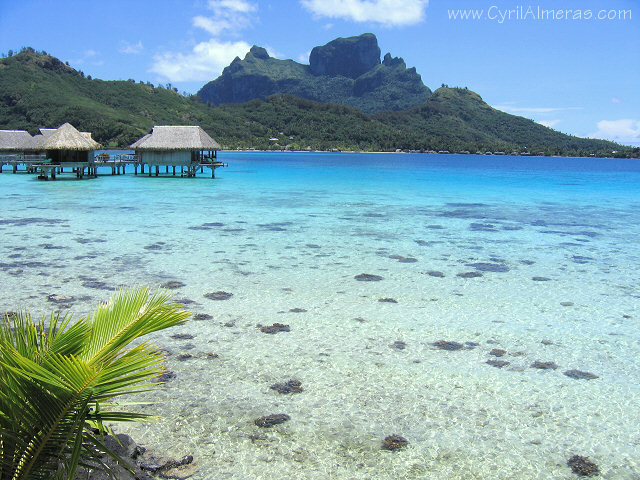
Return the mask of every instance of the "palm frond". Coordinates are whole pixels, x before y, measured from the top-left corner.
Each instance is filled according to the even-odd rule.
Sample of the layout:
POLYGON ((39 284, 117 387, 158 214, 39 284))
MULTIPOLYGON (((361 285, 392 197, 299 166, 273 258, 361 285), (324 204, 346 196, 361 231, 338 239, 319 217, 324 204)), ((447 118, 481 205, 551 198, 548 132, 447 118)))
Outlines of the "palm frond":
POLYGON ((150 295, 147 288, 117 292, 108 303, 98 307, 92 315, 70 324, 71 317, 54 315, 35 324, 27 312, 0 320, 0 479, 21 480, 59 477, 72 478, 79 464, 103 463, 94 456, 104 447, 90 431, 89 427, 96 426, 101 433, 105 431, 104 422, 137 421, 147 418, 145 414, 107 409, 102 409, 102 405, 119 396, 145 391, 156 387, 151 380, 162 372, 162 356, 155 347, 145 343, 129 348, 131 342, 144 335, 185 322, 190 314, 182 309, 182 304, 171 302, 169 293, 158 291, 150 295))
POLYGON ((89 363, 99 363, 109 361, 116 357, 123 348, 136 338, 160 330, 184 323, 191 314, 181 309, 183 305, 178 303, 170 302, 171 296, 167 291, 157 291, 150 295, 147 287, 137 290, 121 291, 109 302, 98 307, 88 321, 91 327, 91 339, 83 354, 89 363))

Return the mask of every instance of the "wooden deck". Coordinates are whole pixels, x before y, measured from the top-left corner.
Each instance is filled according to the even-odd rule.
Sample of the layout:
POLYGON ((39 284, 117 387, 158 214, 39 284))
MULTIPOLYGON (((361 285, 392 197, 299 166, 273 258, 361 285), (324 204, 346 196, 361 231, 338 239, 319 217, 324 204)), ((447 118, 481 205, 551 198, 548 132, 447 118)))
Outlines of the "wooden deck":
MULTIPOLYGON (((216 162, 204 162, 185 165, 146 165, 148 168, 148 176, 160 176, 161 167, 165 166, 165 174, 170 174, 169 170, 171 166, 171 175, 174 176, 178 175, 182 177, 195 177, 199 168, 201 173, 204 171, 204 167, 211 169, 211 178, 215 178, 215 169, 222 167, 228 167, 227 163, 215 161, 216 162)), ((145 174, 145 164, 140 164, 141 170, 140 174, 145 174)), ((137 165, 134 165, 134 174, 137 175, 137 165)))
POLYGON ((4 165, 9 165, 11 168, 13 173, 19 173, 21 164, 25 168, 21 170, 27 173, 36 173, 37 169, 33 166, 44 162, 47 158, 43 155, 8 154, 4 154, 0 153, 0 173, 2 173, 4 165))
POLYGON ((228 163, 220 162, 213 156, 210 161, 205 161, 184 165, 150 165, 141 162, 139 156, 132 154, 117 154, 112 156, 98 155, 94 161, 84 162, 65 162, 58 164, 51 163, 44 155, 0 154, 0 173, 2 173, 4 164, 11 166, 12 172, 38 173, 38 178, 45 180, 51 179, 55 180, 57 175, 65 173, 74 173, 77 178, 96 178, 98 174, 98 168, 111 168, 111 175, 124 175, 128 164, 133 166, 134 175, 138 175, 138 168, 141 174, 145 174, 145 169, 149 176, 160 176, 161 166, 165 167, 165 174, 169 174, 171 169, 171 176, 195 177, 198 170, 202 173, 205 167, 211 169, 211 178, 215 178, 215 169, 222 167, 227 167, 228 163))

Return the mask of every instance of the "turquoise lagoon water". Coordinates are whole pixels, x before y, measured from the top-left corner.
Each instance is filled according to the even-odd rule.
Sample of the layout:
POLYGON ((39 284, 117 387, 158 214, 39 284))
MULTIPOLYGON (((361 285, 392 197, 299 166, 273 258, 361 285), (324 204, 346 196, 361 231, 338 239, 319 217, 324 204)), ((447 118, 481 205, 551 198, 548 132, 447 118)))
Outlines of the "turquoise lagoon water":
POLYGON ((222 153, 220 157, 230 164, 212 181, 206 172, 196 179, 124 175, 87 180, 37 181, 32 175, 3 173, 0 177, 2 311, 26 308, 39 315, 58 307, 46 300, 51 293, 71 296, 74 315, 84 315, 116 286, 146 284, 156 287, 172 279, 186 284, 175 293, 193 313, 212 316, 157 335, 152 339, 169 353, 166 367, 177 375, 158 391, 145 395, 143 410, 161 417, 150 424, 118 426, 152 450, 176 457, 192 454, 199 469, 193 478, 339 479, 575 479, 566 461, 573 454, 588 456, 599 465, 603 479, 640 479, 640 291, 640 162, 631 160, 413 155, 408 154, 222 153), (284 412, 291 420, 267 430, 256 427, 254 418, 284 412), (300 380, 305 392, 283 396, 268 387, 293 378, 300 380), (393 433, 408 439, 408 448, 395 452, 380 449, 382 440, 393 433), (440 340, 478 343, 455 351, 440 350, 431 344, 440 340), (291 331, 268 336, 256 325, 289 324, 291 331), (571 368, 594 373, 598 379, 578 380, 562 374, 571 368), (203 294, 218 291, 234 293, 227 301, 208 300, 203 294), (362 272, 383 277, 379 282, 361 282, 353 278, 362 272), (543 370, 531 367, 533 361, 555 362, 559 368, 543 370), (491 359, 510 362, 500 369, 485 362, 491 359), (193 340, 172 339, 174 333, 191 333, 193 340), (500 359, 489 354, 493 348, 507 351, 500 359), (469 279, 457 275, 471 272, 483 274, 469 279))

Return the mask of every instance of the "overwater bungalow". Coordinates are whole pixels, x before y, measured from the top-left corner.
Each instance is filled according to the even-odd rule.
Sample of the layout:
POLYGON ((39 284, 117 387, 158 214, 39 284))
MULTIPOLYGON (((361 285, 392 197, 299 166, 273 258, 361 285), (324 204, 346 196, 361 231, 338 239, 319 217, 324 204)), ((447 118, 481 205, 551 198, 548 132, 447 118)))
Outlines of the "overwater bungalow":
POLYGON ((31 143, 32 150, 37 151, 41 151, 43 145, 46 139, 47 139, 57 130, 54 128, 40 128, 39 133, 33 136, 31 143))
POLYGON ((134 143, 129 147, 135 150, 136 155, 144 173, 144 166, 148 165, 150 177, 155 166, 155 176, 159 174, 160 166, 166 166, 166 173, 171 165, 174 176, 176 167, 180 167, 182 176, 194 177, 197 169, 205 166, 211 169, 213 179, 215 176, 215 169, 226 165, 217 161, 217 151, 222 147, 199 126, 185 126, 161 125, 154 126, 152 132, 146 135, 134 143))
POLYGON ((0 154, 12 154, 21 152, 24 150, 24 146, 30 144, 32 137, 26 130, 0 130, 0 154))
POLYGON ((94 162, 94 150, 101 148, 100 144, 91 138, 91 134, 87 132, 80 132, 69 123, 66 123, 51 133, 46 130, 42 132, 44 140, 37 148, 46 152, 46 163, 38 165, 41 173, 40 178, 48 179, 48 172, 55 179, 56 170, 61 170, 65 167, 70 167, 76 174, 78 178, 82 178, 86 171, 89 176, 96 176, 96 169, 94 162))
POLYGON ((0 130, 0 172, 2 172, 2 166, 7 165, 12 166, 13 172, 17 172, 18 165, 25 164, 29 172, 32 164, 42 160, 43 157, 37 155, 34 151, 34 138, 27 131, 21 130, 0 130))

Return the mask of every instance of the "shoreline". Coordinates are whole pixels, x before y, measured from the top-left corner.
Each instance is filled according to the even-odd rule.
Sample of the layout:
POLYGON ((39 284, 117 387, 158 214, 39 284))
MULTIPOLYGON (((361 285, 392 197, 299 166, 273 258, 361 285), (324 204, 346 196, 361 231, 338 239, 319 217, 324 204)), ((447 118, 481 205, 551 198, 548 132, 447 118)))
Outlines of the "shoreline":
POLYGON ((249 153, 253 152, 260 153, 320 153, 343 154, 411 154, 460 156, 461 155, 483 157, 485 156, 490 157, 496 156, 501 157, 519 157, 542 158, 573 158, 596 159, 619 159, 640 160, 640 157, 595 156, 597 155, 583 156, 552 155, 521 153, 499 153, 488 152, 484 153, 458 152, 415 151, 411 150, 395 151, 374 151, 352 150, 322 150, 264 149, 242 148, 231 149, 229 148, 223 148, 219 152, 244 152, 249 153))

